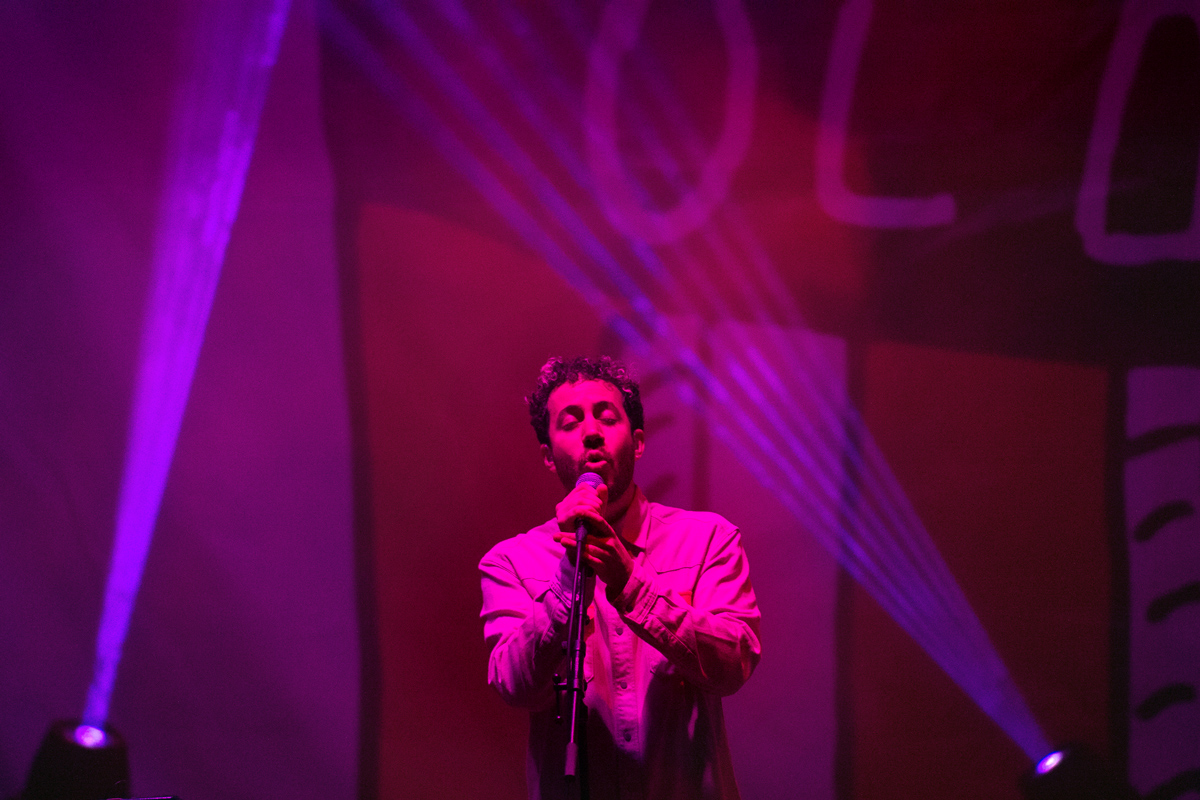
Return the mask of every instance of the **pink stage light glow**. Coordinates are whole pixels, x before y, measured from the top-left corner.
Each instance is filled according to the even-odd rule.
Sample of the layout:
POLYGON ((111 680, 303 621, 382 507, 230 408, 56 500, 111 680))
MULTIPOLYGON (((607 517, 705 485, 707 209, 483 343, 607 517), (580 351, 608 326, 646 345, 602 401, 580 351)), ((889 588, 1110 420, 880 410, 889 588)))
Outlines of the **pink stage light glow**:
POLYGON ((108 738, 105 732, 101 729, 91 725, 84 724, 75 728, 73 735, 75 742, 84 747, 91 749, 104 746, 108 738))
MULTIPOLYGON (((700 411, 719 406, 722 415, 708 415, 710 430, 778 498, 1033 761, 1050 747, 962 592, 821 352, 790 343, 780 330, 804 327, 801 316, 736 205, 728 198, 704 203, 705 215, 681 226, 708 250, 697 267, 698 247, 684 248, 659 229, 649 235, 617 219, 577 142, 590 136, 584 97, 559 77, 569 72, 552 64, 554 51, 512 2, 495 5, 522 53, 510 56, 463 5, 453 0, 412 8, 371 0, 364 5, 399 47, 405 65, 390 63, 332 1, 319 4, 323 33, 482 196, 526 243, 581 294, 596 312, 653 369, 679 376, 680 398, 700 411), (649 298, 670 295, 688 317, 733 321, 732 306, 751 311, 753 322, 774 333, 758 344, 739 334, 739 325, 712 326, 711 349, 730 380, 721 380, 649 298), (518 63, 537 63, 537 80, 521 81, 518 63), (786 392, 784 374, 805 385, 804 397, 786 392), (447 54, 460 53, 478 63, 458 65, 447 54), (483 66, 488 82, 467 79, 483 66)), ((640 49, 628 59, 668 124, 652 127, 650 109, 624 104, 644 163, 653 163, 684 198, 691 189, 680 183, 682 174, 703 174, 704 156, 685 109, 646 51, 640 49)), ((572 4, 551 4, 560 25, 580 53, 588 53, 595 33, 572 4)), ((649 192, 625 173, 626 209, 645 206, 649 192)))

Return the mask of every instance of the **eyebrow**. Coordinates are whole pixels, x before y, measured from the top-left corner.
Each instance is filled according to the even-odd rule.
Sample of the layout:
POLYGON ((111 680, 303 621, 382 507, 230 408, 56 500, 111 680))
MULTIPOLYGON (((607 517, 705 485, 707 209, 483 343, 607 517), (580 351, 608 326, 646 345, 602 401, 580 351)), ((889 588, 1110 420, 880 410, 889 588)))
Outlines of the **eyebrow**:
MULTIPOLYGON (((561 420, 567 413, 581 413, 584 409, 583 404, 578 403, 574 403, 562 408, 556 417, 556 421, 561 420)), ((612 409, 613 410, 621 410, 622 406, 610 400, 599 400, 593 406, 594 409, 601 411, 612 409)))

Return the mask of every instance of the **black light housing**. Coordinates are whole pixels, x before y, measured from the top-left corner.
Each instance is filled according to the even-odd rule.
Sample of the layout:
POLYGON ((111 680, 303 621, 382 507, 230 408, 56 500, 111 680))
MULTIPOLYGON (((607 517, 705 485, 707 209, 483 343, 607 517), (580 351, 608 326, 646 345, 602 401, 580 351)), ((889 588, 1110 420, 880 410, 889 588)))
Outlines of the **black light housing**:
POLYGON ((1020 779, 1021 790, 1027 800, 1137 800, 1138 796, 1128 784, 1118 780, 1115 774, 1099 756, 1084 744, 1069 744, 1045 756, 1020 779))
POLYGON ((102 729, 73 720, 60 720, 53 723, 43 739, 33 761, 21 800, 105 800, 109 798, 128 797, 130 790, 130 775, 127 746, 121 735, 111 728, 102 729))

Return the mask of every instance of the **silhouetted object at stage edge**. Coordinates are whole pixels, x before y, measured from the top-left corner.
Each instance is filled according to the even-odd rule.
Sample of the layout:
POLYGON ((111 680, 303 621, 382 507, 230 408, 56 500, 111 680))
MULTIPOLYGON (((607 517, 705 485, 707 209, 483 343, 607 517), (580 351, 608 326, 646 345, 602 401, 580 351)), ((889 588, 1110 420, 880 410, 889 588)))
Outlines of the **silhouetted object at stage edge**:
POLYGON ((1127 784, 1118 779, 1112 769, 1086 745, 1070 744, 1047 755, 1025 774, 1019 781, 1025 800, 1139 800, 1137 793, 1127 784))
POLYGON ((21 800, 104 800, 117 797, 128 797, 130 790, 130 774, 127 747, 121 735, 112 729, 100 730, 93 728, 99 740, 88 746, 78 739, 76 733, 82 724, 77 720, 61 720, 52 724, 42 741, 32 763, 21 800))

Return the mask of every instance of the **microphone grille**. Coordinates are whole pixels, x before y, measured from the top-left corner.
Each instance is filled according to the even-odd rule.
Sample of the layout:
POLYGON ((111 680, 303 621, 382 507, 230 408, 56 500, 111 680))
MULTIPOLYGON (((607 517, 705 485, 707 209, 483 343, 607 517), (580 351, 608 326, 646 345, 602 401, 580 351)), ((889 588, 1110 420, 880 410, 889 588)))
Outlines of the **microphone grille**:
POLYGON ((591 485, 594 488, 604 484, 604 479, 599 475, 592 472, 585 472, 578 476, 575 484, 577 487, 583 484, 591 485))

